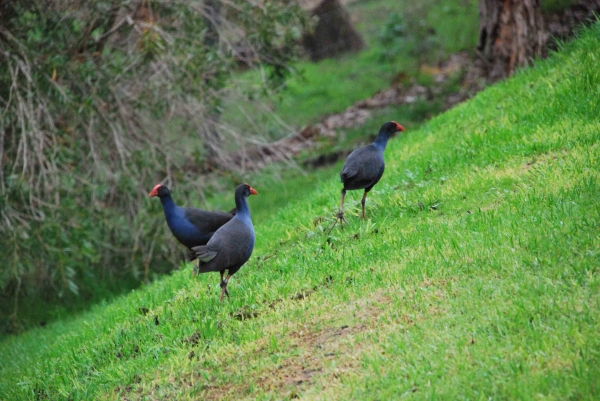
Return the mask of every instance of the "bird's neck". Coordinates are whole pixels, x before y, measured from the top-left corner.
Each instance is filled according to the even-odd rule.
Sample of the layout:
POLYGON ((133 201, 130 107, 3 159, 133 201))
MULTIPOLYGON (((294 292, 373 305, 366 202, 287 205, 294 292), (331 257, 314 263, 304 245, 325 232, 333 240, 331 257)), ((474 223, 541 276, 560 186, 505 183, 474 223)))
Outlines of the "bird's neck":
POLYGON ((385 150, 389 137, 388 135, 382 134, 380 133, 375 140, 373 144, 381 151, 383 152, 385 150))
POLYGON ((163 210, 167 219, 174 215, 175 212, 177 207, 174 202, 172 198, 169 196, 164 196, 160 198, 163 208, 163 210))
POLYGON ((251 224, 250 213, 248 205, 246 198, 241 197, 243 198, 237 198, 235 199, 236 207, 236 213, 235 217, 241 219, 245 221, 250 221, 250 225, 251 224))

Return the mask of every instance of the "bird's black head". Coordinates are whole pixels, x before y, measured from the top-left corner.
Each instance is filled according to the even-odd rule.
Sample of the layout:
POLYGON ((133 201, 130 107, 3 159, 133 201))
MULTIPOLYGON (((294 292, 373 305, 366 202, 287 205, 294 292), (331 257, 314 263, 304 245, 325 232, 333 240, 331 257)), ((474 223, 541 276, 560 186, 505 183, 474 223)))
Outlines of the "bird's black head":
POLYGON ((241 197, 247 198, 248 196, 253 195, 257 195, 258 193, 256 190, 249 185, 245 183, 244 184, 240 184, 236 189, 236 190, 235 194, 236 198, 241 197))
POLYGON ((153 197, 157 196, 160 198, 171 195, 169 189, 165 186, 161 184, 157 184, 149 194, 149 197, 153 197))
POLYGON ((404 132, 405 128, 401 125, 397 123, 394 121, 390 121, 383 124, 383 125, 380 129, 379 133, 387 135, 388 137, 391 136, 397 132, 404 132))

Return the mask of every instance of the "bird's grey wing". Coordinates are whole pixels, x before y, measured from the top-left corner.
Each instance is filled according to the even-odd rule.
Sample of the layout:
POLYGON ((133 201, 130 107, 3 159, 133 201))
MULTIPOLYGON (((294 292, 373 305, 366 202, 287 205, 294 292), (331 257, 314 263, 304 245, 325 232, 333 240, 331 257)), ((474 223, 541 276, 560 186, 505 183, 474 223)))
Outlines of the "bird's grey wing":
POLYGON ((184 216, 197 228, 204 233, 211 233, 215 231, 233 218, 231 214, 222 212, 211 212, 194 208, 184 208, 184 216))
POLYGON ((244 223, 236 219, 233 219, 218 230, 204 248, 202 254, 196 257, 201 260, 199 271, 202 273, 213 271, 221 271, 227 269, 236 269, 248 260, 248 251, 254 244, 252 230, 244 223))
POLYGON ((364 167, 361 172, 361 178, 365 180, 370 180, 376 182, 380 179, 384 172, 385 164, 382 154, 377 152, 371 152, 368 157, 368 162, 365 163, 364 167))
POLYGON ((344 166, 340 174, 340 178, 342 183, 351 178, 357 175, 358 171, 358 169, 354 166, 350 166, 344 165, 344 166))
POLYGON ((240 220, 235 219, 223 230, 223 235, 219 235, 222 241, 222 249, 228 251, 223 253, 223 263, 228 266, 236 264, 245 259, 248 247, 254 244, 254 237, 253 230, 240 220))
POLYGON ((373 145, 370 145, 356 150, 350 154, 345 164, 341 174, 342 182, 350 180, 355 183, 367 183, 371 182, 380 170, 384 163, 382 155, 373 145))
POLYGON ((219 252, 221 248, 222 241, 219 237, 213 236, 210 241, 206 245, 193 247, 192 250, 194 253, 194 259, 198 259, 202 262, 206 263, 212 260, 216 257, 219 252))
POLYGON ((344 182, 349 179, 355 176, 359 173, 359 169, 361 156, 365 148, 359 148, 350 153, 344 165, 340 174, 341 181, 344 182))
POLYGON ((229 274, 233 274, 239 270, 239 268, 247 262, 251 255, 255 244, 255 236, 252 228, 248 227, 245 223, 236 220, 235 222, 238 227, 235 231, 235 235, 227 236, 226 241, 227 245, 223 247, 223 249, 219 255, 219 264, 227 267, 229 274))

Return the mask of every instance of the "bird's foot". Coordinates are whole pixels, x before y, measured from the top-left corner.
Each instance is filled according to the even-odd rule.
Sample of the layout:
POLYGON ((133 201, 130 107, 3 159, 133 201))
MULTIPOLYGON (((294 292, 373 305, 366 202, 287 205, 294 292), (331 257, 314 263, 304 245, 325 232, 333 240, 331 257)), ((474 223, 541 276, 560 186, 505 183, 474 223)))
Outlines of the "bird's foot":
POLYGON ((328 234, 331 233, 331 232, 338 222, 340 223, 340 226, 343 230, 344 226, 343 228, 344 223, 348 225, 349 224, 346 220, 344 216, 344 214, 342 210, 340 210, 336 215, 335 220, 333 224, 330 228, 328 232, 328 234))
POLYGON ((340 222, 340 225, 343 229, 343 223, 348 224, 348 223, 345 218, 344 215, 343 211, 340 210, 337 214, 336 217, 337 220, 335 220, 340 222))

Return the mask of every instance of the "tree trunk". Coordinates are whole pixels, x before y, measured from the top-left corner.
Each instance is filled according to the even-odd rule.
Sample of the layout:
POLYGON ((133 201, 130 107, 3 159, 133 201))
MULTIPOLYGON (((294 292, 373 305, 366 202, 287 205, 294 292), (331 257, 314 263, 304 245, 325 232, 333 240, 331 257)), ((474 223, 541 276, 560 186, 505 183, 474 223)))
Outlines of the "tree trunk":
POLYGON ((540 4, 542 0, 480 0, 480 24, 478 49, 486 62, 488 67, 488 78, 495 80, 505 78, 515 72, 516 68, 528 65, 533 58, 542 56, 546 39, 540 4))
POLYGON ((311 16, 318 16, 318 22, 313 32, 305 34, 303 38, 303 45, 309 54, 310 58, 314 61, 335 56, 342 53, 361 50, 365 45, 360 35, 353 27, 348 13, 341 3, 337 0, 323 0, 311 12, 311 16))

